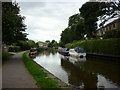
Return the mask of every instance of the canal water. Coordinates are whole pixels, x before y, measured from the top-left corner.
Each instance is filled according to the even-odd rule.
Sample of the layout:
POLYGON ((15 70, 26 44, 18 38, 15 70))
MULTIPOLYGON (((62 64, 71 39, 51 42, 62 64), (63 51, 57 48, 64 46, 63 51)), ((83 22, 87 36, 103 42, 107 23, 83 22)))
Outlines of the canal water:
POLYGON ((47 51, 38 55, 34 60, 37 63, 43 67, 51 73, 60 79, 64 82, 71 85, 82 88, 120 88, 120 64, 118 63, 113 62, 104 60, 100 60, 97 58, 79 58, 64 56, 60 54, 56 51, 47 51))

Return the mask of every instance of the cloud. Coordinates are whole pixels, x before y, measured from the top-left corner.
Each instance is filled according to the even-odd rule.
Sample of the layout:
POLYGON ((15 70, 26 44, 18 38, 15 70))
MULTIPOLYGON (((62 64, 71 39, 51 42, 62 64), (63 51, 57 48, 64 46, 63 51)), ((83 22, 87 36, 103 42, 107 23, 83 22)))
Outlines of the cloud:
POLYGON ((82 3, 78 2, 59 2, 61 3, 55 2, 33 2, 35 3, 31 2, 19 2, 19 5, 21 9, 21 15, 25 16, 26 17, 25 22, 26 26, 27 24, 27 28, 26 32, 30 35, 28 35, 28 38, 33 40, 38 41, 53 40, 53 39, 57 41, 61 40, 60 39, 60 35, 64 29, 68 26, 68 21, 69 17, 73 15, 74 14, 79 13, 79 9, 83 3, 82 1, 82 3))

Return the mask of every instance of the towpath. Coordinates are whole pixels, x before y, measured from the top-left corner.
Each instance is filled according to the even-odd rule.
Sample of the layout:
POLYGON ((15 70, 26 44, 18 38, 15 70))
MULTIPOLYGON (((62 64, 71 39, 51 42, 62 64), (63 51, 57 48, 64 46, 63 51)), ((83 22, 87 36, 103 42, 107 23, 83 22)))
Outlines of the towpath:
POLYGON ((21 53, 19 53, 12 56, 6 60, 4 64, 3 63, 2 72, 2 88, 37 88, 36 83, 35 81, 27 70, 25 66, 24 65, 23 61, 22 60, 22 56, 23 52, 21 53))

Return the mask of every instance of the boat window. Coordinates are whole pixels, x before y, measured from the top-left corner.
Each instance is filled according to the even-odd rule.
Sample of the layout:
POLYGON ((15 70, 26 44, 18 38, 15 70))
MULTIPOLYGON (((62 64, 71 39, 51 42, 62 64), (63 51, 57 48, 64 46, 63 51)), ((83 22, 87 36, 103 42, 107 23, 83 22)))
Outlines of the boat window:
POLYGON ((82 48, 75 48, 75 51, 78 53, 84 53, 86 51, 82 48))

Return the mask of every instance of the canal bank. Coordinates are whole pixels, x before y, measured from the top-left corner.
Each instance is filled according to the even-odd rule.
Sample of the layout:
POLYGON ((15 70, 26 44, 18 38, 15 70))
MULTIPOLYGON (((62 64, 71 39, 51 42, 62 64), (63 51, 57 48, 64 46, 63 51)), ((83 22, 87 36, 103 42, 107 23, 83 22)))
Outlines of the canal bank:
POLYGON ((69 56, 64 56, 55 51, 55 52, 46 51, 40 54, 38 54, 34 60, 35 62, 44 68, 58 78, 62 81, 71 85, 73 86, 71 87, 82 88, 115 88, 120 88, 120 84, 119 71, 120 66, 119 63, 114 63, 109 61, 109 60, 97 58, 92 58, 88 57, 84 58, 77 58, 69 56))
POLYGON ((91 39, 93 40, 86 40, 78 41, 71 43, 66 44, 65 47, 70 48, 74 48, 79 46, 84 48, 87 54, 87 56, 93 56, 102 58, 106 58, 114 60, 114 59, 117 60, 115 59, 120 59, 120 38, 115 38, 117 39, 109 39, 97 40, 91 39))
POLYGON ((58 78, 56 77, 45 69, 40 65, 38 64, 30 58, 29 59, 28 52, 27 52, 23 54, 23 60, 25 65, 28 70, 32 75, 34 79, 35 79, 37 83, 35 84, 39 87, 37 88, 66 88, 71 86, 63 82, 58 78))
POLYGON ((98 58, 102 59, 100 60, 105 59, 109 61, 116 62, 120 63, 120 56, 116 55, 118 56, 114 55, 107 55, 99 54, 87 53, 86 57, 88 58, 91 57, 98 58))

